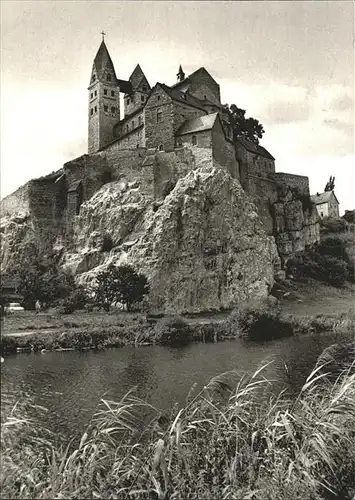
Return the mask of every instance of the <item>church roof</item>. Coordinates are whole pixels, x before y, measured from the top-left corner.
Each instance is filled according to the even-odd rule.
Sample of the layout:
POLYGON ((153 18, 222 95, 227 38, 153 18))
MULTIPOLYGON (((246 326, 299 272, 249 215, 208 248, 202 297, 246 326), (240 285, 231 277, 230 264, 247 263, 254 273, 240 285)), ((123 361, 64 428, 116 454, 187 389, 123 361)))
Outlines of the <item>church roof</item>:
POLYGON ((199 132, 212 129, 215 123, 219 113, 212 113, 214 114, 204 115, 204 116, 188 120, 183 123, 177 132, 177 135, 183 135, 191 133, 199 132))
POLYGON ((330 201, 332 197, 333 196, 338 204, 340 204, 339 203, 333 191, 325 191, 327 192, 320 193, 314 194, 316 195, 311 195, 311 199, 316 205, 326 203, 330 201))
POLYGON ((249 151, 253 153, 258 155, 263 156, 269 159, 275 160, 275 158, 263 147, 243 137, 237 137, 236 142, 241 144, 243 146, 249 151))
POLYGON ((104 40, 101 43, 97 53, 94 60, 94 66, 97 72, 98 76, 98 78, 102 78, 104 73, 105 69, 108 69, 112 71, 116 79, 117 79, 114 68, 114 66, 105 43, 104 40))
POLYGON ((133 89, 136 89, 139 85, 141 81, 145 76, 139 64, 137 64, 130 77, 129 76, 129 81, 131 82, 133 89))
POLYGON ((188 104, 195 107, 205 111, 203 104, 203 101, 193 96, 188 93, 185 93, 161 83, 159 83, 159 84, 163 89, 173 100, 181 102, 185 104, 188 104))

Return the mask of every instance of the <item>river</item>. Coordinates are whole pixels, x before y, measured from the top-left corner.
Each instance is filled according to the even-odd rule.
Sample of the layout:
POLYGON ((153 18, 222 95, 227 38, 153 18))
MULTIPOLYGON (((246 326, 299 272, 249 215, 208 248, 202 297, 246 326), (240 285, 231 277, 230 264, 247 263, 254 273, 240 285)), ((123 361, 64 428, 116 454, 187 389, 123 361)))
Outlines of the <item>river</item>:
POLYGON ((3 419, 16 401, 29 401, 34 405, 45 407, 47 411, 36 411, 35 416, 38 425, 43 425, 65 440, 82 433, 99 404, 101 398, 118 401, 133 386, 137 387, 136 394, 162 410, 167 410, 175 403, 182 405, 192 385, 196 383, 196 390, 200 389, 214 376, 230 370, 253 371, 265 361, 274 361, 268 366, 266 374, 293 391, 300 388, 324 348, 337 341, 337 335, 328 333, 287 338, 275 341, 257 343, 239 339, 217 343, 197 343, 182 347, 153 346, 116 348, 99 351, 83 351, 32 353, 7 356, 1 366, 1 398, 3 419))

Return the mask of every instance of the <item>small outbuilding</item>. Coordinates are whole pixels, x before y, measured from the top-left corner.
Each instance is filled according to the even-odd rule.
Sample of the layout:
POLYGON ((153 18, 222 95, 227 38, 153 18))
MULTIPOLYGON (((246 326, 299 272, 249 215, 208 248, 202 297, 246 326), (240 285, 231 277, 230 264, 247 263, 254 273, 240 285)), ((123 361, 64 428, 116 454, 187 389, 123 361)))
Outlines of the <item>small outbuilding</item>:
POLYGON ((317 193, 311 196, 311 200, 315 203, 318 213, 321 218, 326 217, 339 217, 339 202, 336 197, 333 191, 326 191, 322 193, 317 193))

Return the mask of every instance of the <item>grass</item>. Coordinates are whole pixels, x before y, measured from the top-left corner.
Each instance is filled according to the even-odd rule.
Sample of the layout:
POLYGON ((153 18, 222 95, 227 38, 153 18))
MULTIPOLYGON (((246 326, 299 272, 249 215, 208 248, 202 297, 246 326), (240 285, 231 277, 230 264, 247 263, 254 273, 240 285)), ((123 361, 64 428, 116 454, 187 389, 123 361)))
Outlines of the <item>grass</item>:
MULTIPOLYGON (((355 331, 355 309, 351 308, 346 312, 335 314, 302 316, 294 314, 283 313, 278 305, 271 304, 267 302, 246 304, 234 311, 224 321, 205 323, 190 322, 186 319, 178 317, 168 317, 159 319, 155 322, 148 322, 140 315, 109 314, 103 313, 82 318, 78 315, 60 318, 62 329, 53 328, 48 330, 40 329, 35 330, 29 335, 12 337, 4 335, 1 339, 0 349, 1 353, 13 353, 19 350, 36 351, 62 349, 98 349, 155 343, 173 345, 182 345, 192 342, 213 342, 237 338, 242 336, 252 340, 259 341, 270 340, 295 335, 302 335, 311 333, 330 332, 346 335, 355 331)), ((45 315, 40 321, 45 322, 45 315)), ((51 316, 48 320, 50 325, 51 316)))
POLYGON ((352 364, 334 383, 330 383, 320 367, 313 370, 296 398, 289 401, 283 392, 273 395, 270 391, 270 381, 263 376, 264 366, 251 375, 239 376, 234 372, 215 377, 196 397, 188 395, 185 407, 173 409, 170 415, 163 415, 153 407, 129 393, 119 402, 103 401, 91 424, 80 440, 61 447, 54 444, 51 437, 44 429, 34 430, 20 407, 2 424, 1 449, 2 455, 1 488, 3 498, 191 498, 313 500, 340 498, 349 500, 354 496, 355 458, 355 377, 352 364))

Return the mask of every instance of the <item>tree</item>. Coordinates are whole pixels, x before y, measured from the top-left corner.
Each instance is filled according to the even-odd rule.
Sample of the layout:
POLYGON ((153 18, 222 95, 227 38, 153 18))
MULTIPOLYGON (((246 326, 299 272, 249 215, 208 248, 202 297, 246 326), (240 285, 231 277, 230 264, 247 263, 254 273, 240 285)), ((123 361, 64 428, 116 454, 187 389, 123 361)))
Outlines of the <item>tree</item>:
POLYGON ((47 305, 54 305, 57 300, 67 297, 75 288, 75 281, 73 276, 60 270, 52 256, 40 257, 30 265, 22 267, 19 273, 19 284, 16 291, 23 296, 23 304, 26 309, 33 309, 37 300, 47 305))
POLYGON ((133 303, 141 301, 144 295, 149 292, 149 286, 146 278, 143 274, 139 274, 130 266, 123 266, 117 267, 111 264, 107 269, 97 274, 96 304, 108 312, 112 303, 121 303, 125 305, 128 311, 131 309, 133 303))
POLYGON ((258 120, 251 117, 247 118, 245 116, 246 110, 239 108, 234 104, 230 105, 232 106, 225 105, 224 108, 229 113, 231 126, 233 131, 233 138, 243 137, 255 143, 255 144, 259 144, 259 139, 261 139, 265 131, 262 124, 258 120))

